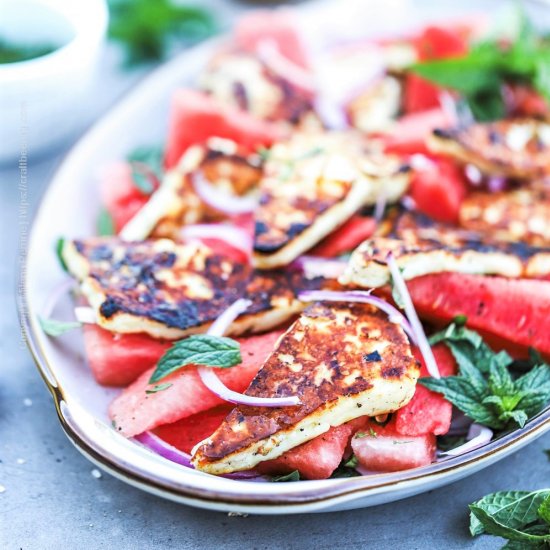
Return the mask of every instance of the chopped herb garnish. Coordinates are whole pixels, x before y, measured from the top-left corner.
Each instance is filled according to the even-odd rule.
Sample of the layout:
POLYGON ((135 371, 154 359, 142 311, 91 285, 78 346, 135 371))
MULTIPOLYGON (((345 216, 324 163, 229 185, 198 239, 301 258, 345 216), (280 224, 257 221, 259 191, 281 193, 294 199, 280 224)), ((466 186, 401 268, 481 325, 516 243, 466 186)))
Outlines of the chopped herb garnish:
POLYGON ((57 337, 67 332, 81 327, 83 325, 79 322, 75 321, 71 322, 67 322, 50 319, 45 319, 41 317, 38 317, 41 327, 46 334, 53 337, 57 337))
POLYGON ((155 187, 154 183, 159 182, 163 174, 163 147, 152 146, 150 147, 139 147, 132 152, 126 157, 132 168, 132 178, 135 185, 141 192, 148 195, 154 191, 155 187))
POLYGON ((54 51, 59 48, 51 44, 18 44, 6 41, 5 39, 0 39, 0 64, 5 64, 25 61, 46 55, 54 51))
POLYGON ((288 474, 279 476, 272 477, 271 480, 273 482, 290 482, 299 481, 300 479, 300 474, 298 470, 294 470, 294 471, 288 474))
POLYGON ((161 384, 156 384, 153 388, 145 390, 146 395, 147 394, 152 394, 160 392, 165 390, 169 388, 174 384, 171 383, 165 383, 161 384))
POLYGON ((344 463, 344 466, 348 468, 356 468, 358 465, 358 460, 357 458, 353 453, 350 458, 344 463))
POLYGON ((376 431, 371 427, 370 429, 369 427, 369 434, 370 436, 375 438, 379 436, 378 435, 376 431))
POLYGON ((204 334, 190 336, 175 343, 160 359, 154 372, 149 381, 150 383, 154 383, 174 372, 188 365, 200 365, 219 368, 229 368, 242 363, 240 344, 231 338, 204 334))
POLYGON ((403 441, 399 440, 393 440, 393 444, 396 445, 405 444, 409 444, 415 442, 412 440, 407 440, 403 441))
POLYGON ((446 329, 430 338, 431 343, 443 342, 449 347, 459 366, 459 375, 440 378, 422 378, 419 382, 430 390, 440 393, 474 421, 494 429, 501 430, 516 426, 523 427, 529 418, 540 412, 544 406, 550 402, 550 366, 544 363, 534 365, 522 376, 517 377, 512 374, 513 360, 505 351, 494 353, 484 342, 479 334, 466 328, 452 324, 446 329))

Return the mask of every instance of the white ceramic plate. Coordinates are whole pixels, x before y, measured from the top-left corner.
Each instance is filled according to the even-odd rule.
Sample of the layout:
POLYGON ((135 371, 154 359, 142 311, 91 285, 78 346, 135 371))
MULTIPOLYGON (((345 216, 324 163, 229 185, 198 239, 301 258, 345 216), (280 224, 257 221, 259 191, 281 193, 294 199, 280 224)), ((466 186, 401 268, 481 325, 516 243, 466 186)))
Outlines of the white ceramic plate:
MULTIPOLYGON (((135 146, 161 141, 164 137, 171 92, 181 85, 191 85, 198 72, 216 48, 218 42, 212 41, 186 53, 160 68, 100 120, 71 150, 54 177, 34 221, 28 249, 27 260, 22 273, 25 283, 20 302, 21 317, 29 345, 41 373, 53 396, 61 423, 69 438, 82 453, 100 467, 127 482, 149 492, 190 505, 217 510, 264 514, 294 513, 341 510, 375 505, 407 497, 463 478, 501 459, 537 438, 550 428, 550 409, 546 410, 524 427, 463 456, 408 471, 364 477, 292 483, 255 483, 219 478, 184 468, 166 460, 125 438, 113 430, 107 416, 107 405, 119 390, 102 388, 94 382, 83 357, 80 334, 70 333, 56 340, 47 338, 38 326, 37 317, 53 288, 65 278, 52 251, 53 244, 58 237, 84 237, 94 233, 99 200, 95 176, 99 167, 122 157, 135 146)), ((361 21, 360 32, 391 32, 431 20, 471 10, 491 10, 499 2, 461 2, 459 7, 451 0, 426 9, 427 2, 411 3, 398 0, 380 0, 379 4, 355 2, 314 3, 299 11, 306 33, 334 31, 333 21, 346 28, 345 16, 352 22, 361 21), (388 20, 388 9, 397 16, 388 20)), ((71 305, 68 300, 55 311, 55 318, 70 318, 71 305)), ((545 12, 533 4, 539 21, 545 12)), ((352 24, 356 35, 357 24, 352 24)))

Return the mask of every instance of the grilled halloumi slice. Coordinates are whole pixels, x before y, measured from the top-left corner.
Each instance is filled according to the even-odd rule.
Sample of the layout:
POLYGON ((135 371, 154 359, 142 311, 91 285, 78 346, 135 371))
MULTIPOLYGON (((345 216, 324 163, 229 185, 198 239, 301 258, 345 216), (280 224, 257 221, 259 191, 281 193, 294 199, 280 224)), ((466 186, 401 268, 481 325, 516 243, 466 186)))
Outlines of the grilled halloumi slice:
POLYGON ((209 140, 206 145, 193 146, 184 154, 177 168, 171 170, 166 173, 160 186, 151 196, 149 200, 125 226, 120 233, 120 237, 127 241, 136 241, 148 238, 169 238, 177 240, 182 226, 199 222, 220 219, 221 215, 204 203, 194 189, 193 180, 198 174, 222 192, 240 196, 254 191, 259 182, 261 174, 261 163, 257 155, 247 156, 240 151, 236 143, 230 140, 215 138, 209 140))
POLYGON ((426 218, 406 214, 396 223, 396 229, 390 236, 371 238, 360 245, 352 254, 345 271, 339 280, 340 284, 368 288, 382 287, 390 282, 390 273, 387 264, 387 253, 392 253, 404 279, 411 279, 432 273, 453 272, 474 274, 497 275, 513 278, 526 277, 541 277, 550 274, 550 248, 538 248, 518 243, 512 243, 483 240, 479 234, 428 221, 426 218))
POLYGON ((550 246, 550 189, 523 188, 507 192, 493 193, 476 192, 471 194, 462 202, 459 213, 460 225, 466 229, 488 234, 496 239, 515 242, 519 241, 536 246, 550 246))
POLYGON ((431 151, 448 155, 462 162, 474 165, 487 174, 523 179, 528 178, 541 178, 550 174, 550 123, 534 119, 525 118, 504 120, 486 123, 475 123, 469 126, 448 130, 436 130, 427 142, 431 151))
POLYGON ((252 270, 248 265, 236 262, 199 243, 178 244, 166 239, 128 243, 115 238, 95 238, 86 240, 66 241, 62 249, 62 256, 69 270, 81 283, 81 291, 95 311, 98 324, 108 330, 120 333, 146 333, 156 338, 175 339, 191 334, 203 332, 228 307, 239 298, 251 299, 252 303, 245 314, 239 317, 230 328, 230 334, 240 334, 247 331, 260 332, 277 326, 302 310, 304 305, 295 297, 297 293, 308 288, 320 288, 321 278, 308 279, 298 272, 262 272, 252 270))
POLYGON ((224 51, 213 57, 206 70, 199 79, 199 86, 224 104, 249 112, 257 118, 270 121, 277 121, 288 122, 293 125, 301 123, 313 113, 313 92, 300 89, 284 80, 264 63, 260 57, 251 55, 241 52, 224 51))
POLYGON ((311 248, 343 223, 362 207, 375 204, 382 194, 387 202, 395 201, 406 191, 409 181, 409 170, 396 158, 367 150, 362 139, 354 133, 296 133, 288 142, 278 143, 272 147, 260 185, 260 203, 255 213, 255 233, 253 262, 258 268, 269 269, 287 265, 304 252, 311 248))
POLYGON ((277 458, 285 452, 328 431, 333 426, 337 426, 361 416, 372 416, 390 413, 404 406, 413 397, 420 367, 412 355, 408 340, 400 326, 390 322, 384 313, 368 304, 354 304, 316 303, 307 308, 289 330, 282 337, 245 393, 257 397, 299 396, 301 403, 297 406, 276 408, 237 406, 210 437, 195 447, 192 460, 195 468, 213 474, 222 474, 254 468, 260 462, 277 458))

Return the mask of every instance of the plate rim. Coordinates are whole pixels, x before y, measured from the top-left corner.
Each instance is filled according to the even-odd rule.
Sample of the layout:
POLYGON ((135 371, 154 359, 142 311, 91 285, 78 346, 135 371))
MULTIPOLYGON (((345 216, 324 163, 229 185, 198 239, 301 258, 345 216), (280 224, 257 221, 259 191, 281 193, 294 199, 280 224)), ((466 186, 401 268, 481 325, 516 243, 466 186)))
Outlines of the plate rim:
MULTIPOLYGON (((206 483, 207 489, 201 483, 174 484, 176 480, 139 469, 133 462, 113 455, 117 451, 132 458, 139 455, 148 462, 166 471, 174 471, 177 466, 113 432, 111 457, 106 457, 102 452, 101 445, 93 438, 103 435, 100 431, 93 434, 84 427, 93 417, 70 399, 59 382, 37 335, 36 313, 31 310, 28 297, 29 259, 39 217, 44 205, 44 200, 52 186, 81 145, 86 143, 99 127, 129 99, 172 67, 181 65, 185 59, 195 55, 201 50, 208 50, 222 40, 223 36, 208 40, 183 52, 143 77, 111 104, 80 136, 58 162, 28 228, 28 248, 21 250, 17 269, 16 288, 18 316, 24 339, 39 372, 53 398, 58 418, 67 437, 80 452, 96 465, 133 486, 171 500, 207 509, 239 511, 245 513, 301 513, 329 510, 343 503, 351 503, 362 498, 407 490, 414 491, 425 484, 427 490, 464 477, 510 454, 550 430, 550 406, 528 421, 524 428, 515 430, 484 446, 468 453, 423 467, 395 473, 387 473, 374 476, 332 480, 303 481, 298 484, 265 484, 243 483, 184 471, 182 478, 206 480, 212 478, 220 483, 216 489, 211 487, 216 483, 206 483), (270 492, 253 490, 266 485, 274 489, 270 492), (133 447, 128 455, 126 445, 133 447)), ((105 429, 112 431, 104 423, 94 420, 105 429)))

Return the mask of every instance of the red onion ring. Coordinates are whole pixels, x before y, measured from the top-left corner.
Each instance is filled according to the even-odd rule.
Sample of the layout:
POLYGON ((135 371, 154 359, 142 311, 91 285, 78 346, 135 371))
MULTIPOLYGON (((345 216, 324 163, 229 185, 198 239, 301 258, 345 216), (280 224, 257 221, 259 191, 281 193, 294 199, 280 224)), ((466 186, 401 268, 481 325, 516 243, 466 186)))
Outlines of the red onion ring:
POLYGON ((270 39, 264 39, 258 44, 257 51, 258 58, 274 73, 297 88, 312 95, 316 93, 317 89, 314 79, 311 73, 296 64, 281 53, 276 42, 270 39))
POLYGON ((430 375, 435 378, 440 378, 441 376, 431 348, 415 309, 404 279, 391 252, 387 256, 387 264, 391 274, 393 282, 403 301, 405 313, 415 335, 416 343, 423 357, 427 369, 430 375))
MULTIPOLYGON (((198 372, 201 380, 210 391, 225 401, 232 402, 232 403, 258 407, 274 407, 295 406, 300 404, 298 396, 292 396, 276 398, 266 398, 250 396, 236 392, 227 388, 219 378, 212 368, 202 366, 198 366, 198 372)), ((235 302, 216 319, 207 332, 208 334, 216 336, 223 336, 233 321, 251 305, 250 300, 240 299, 235 302)))
POLYGON ((397 309, 389 303, 380 298, 370 294, 371 291, 335 291, 322 290, 318 291, 303 291, 298 296, 299 300, 308 302, 313 301, 353 302, 370 304, 381 310, 388 315, 390 322, 400 325, 410 338, 413 344, 417 345, 417 338, 411 325, 404 315, 397 309))
POLYGON ((487 181, 487 187, 490 193, 496 193, 505 190, 507 181, 506 177, 500 176, 490 176, 487 181))
POLYGON ((191 181, 195 191, 202 201, 211 207, 219 211, 228 215, 235 215, 253 212, 257 206, 258 200, 253 197, 242 197, 227 193, 212 185, 204 176, 201 170, 196 170, 191 176, 191 181))
POLYGON ((240 250, 248 256, 251 256, 253 247, 253 240, 250 234, 243 229, 237 226, 221 224, 194 224, 185 226, 181 229, 180 234, 184 240, 201 239, 216 239, 224 241, 236 249, 240 250))
POLYGON ((451 450, 439 453, 440 456, 448 456, 452 457, 461 455, 465 453, 485 445, 490 442, 493 436, 493 432, 489 427, 474 423, 469 428, 467 436, 467 442, 462 445, 451 450))
POLYGON ((298 258, 288 267, 295 268, 302 271, 308 278, 321 277, 329 279, 338 279, 344 271, 347 265, 347 261, 336 259, 330 259, 321 257, 304 255, 298 258))

